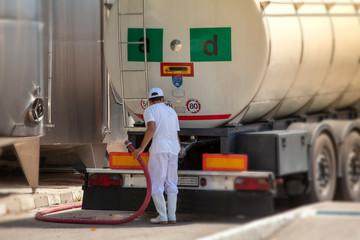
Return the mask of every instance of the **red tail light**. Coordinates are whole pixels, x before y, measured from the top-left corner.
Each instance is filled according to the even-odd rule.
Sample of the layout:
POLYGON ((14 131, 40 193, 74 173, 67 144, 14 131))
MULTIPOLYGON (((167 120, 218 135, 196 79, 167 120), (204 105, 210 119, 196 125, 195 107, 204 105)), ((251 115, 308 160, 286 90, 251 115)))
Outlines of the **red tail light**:
POLYGON ((207 185, 207 181, 206 178, 201 178, 200 180, 200 184, 203 188, 204 187, 207 185))
POLYGON ((121 175, 117 174, 91 174, 90 176, 89 174, 88 186, 122 186, 122 179, 121 175))
POLYGON ((265 191, 270 190, 270 184, 268 180, 263 178, 245 178, 237 177, 234 182, 234 186, 235 190, 256 191, 265 191))

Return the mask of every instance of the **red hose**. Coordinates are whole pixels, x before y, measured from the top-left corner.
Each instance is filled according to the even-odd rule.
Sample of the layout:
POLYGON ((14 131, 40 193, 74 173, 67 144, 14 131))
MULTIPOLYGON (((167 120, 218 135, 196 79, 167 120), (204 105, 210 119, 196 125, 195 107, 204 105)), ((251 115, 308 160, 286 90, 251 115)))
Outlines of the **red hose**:
MULTIPOLYGON (((150 201, 151 197, 151 192, 152 192, 150 175, 146 166, 140 155, 139 155, 137 159, 141 166, 144 172, 146 180, 147 186, 147 191, 145 199, 142 205, 139 210, 132 215, 128 217, 121 219, 114 220, 92 219, 85 219, 65 218, 49 217, 44 215, 51 213, 62 211, 74 208, 78 208, 82 206, 82 203, 71 204, 71 205, 57 207, 38 212, 36 213, 35 218, 37 220, 50 222, 65 223, 88 224, 120 224, 124 223, 129 222, 140 216, 147 207, 150 201)), ((132 153, 135 149, 131 142, 125 141, 127 147, 132 153)))

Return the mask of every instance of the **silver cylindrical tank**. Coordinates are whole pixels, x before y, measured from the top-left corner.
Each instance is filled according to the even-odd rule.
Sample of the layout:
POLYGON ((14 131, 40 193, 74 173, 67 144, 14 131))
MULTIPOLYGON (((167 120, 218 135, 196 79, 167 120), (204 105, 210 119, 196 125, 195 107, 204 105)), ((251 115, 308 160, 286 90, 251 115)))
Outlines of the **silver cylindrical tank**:
POLYGON ((166 100, 178 113, 181 127, 216 127, 226 123, 245 123, 270 118, 279 118, 298 113, 311 113, 331 109, 348 107, 359 99, 360 82, 359 77, 360 36, 359 11, 355 1, 348 0, 340 1, 307 0, 299 2, 289 0, 269 1, 245 0, 184 0, 180 2, 173 0, 147 0, 144 10, 145 18, 148 79, 138 72, 134 73, 127 70, 138 70, 145 67, 143 63, 145 46, 139 42, 144 41, 142 19, 127 13, 142 12, 142 1, 119 0, 115 2, 106 26, 104 41, 107 66, 114 84, 129 109, 140 119, 146 104, 146 89, 153 87, 160 87, 165 91, 166 100))
POLYGON ((46 115, 46 121, 53 125, 53 127, 48 128, 45 135, 41 140, 41 145, 62 144, 100 143, 103 141, 104 121, 104 102, 106 101, 104 97, 104 76, 102 63, 101 48, 102 41, 101 24, 102 1, 96 0, 49 0, 43 2, 44 10, 46 38, 45 46, 46 52, 45 56, 46 89, 51 95, 51 115, 46 115))
POLYGON ((42 8, 40 0, 0 0, 0 104, 0 137, 9 137, 38 136, 43 133, 42 126, 42 121, 44 112, 43 91, 43 29, 42 8))

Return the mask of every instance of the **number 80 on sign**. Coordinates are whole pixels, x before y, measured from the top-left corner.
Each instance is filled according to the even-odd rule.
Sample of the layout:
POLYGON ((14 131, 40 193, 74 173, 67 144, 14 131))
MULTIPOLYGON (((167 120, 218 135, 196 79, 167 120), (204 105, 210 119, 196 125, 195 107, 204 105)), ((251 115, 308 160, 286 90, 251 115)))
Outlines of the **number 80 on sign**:
POLYGON ((200 111, 201 107, 200 103, 198 103, 200 102, 194 99, 190 99, 187 103, 186 106, 187 106, 187 110, 192 113, 198 113, 200 111))

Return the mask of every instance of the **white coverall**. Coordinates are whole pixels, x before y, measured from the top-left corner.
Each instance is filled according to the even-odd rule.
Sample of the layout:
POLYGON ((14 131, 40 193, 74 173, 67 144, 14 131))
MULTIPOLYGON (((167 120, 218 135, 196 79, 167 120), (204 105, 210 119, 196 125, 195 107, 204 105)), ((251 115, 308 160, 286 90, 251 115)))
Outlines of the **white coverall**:
POLYGON ((178 139, 178 131, 180 131, 177 113, 172 108, 167 106, 163 103, 156 103, 146 108, 144 112, 144 119, 146 124, 151 121, 155 121, 155 131, 152 139, 152 143, 149 151, 150 155, 148 168, 152 183, 152 195, 163 194, 164 189, 166 193, 178 193, 177 184, 178 178, 177 174, 178 164, 178 154, 180 150, 180 147, 178 139))

